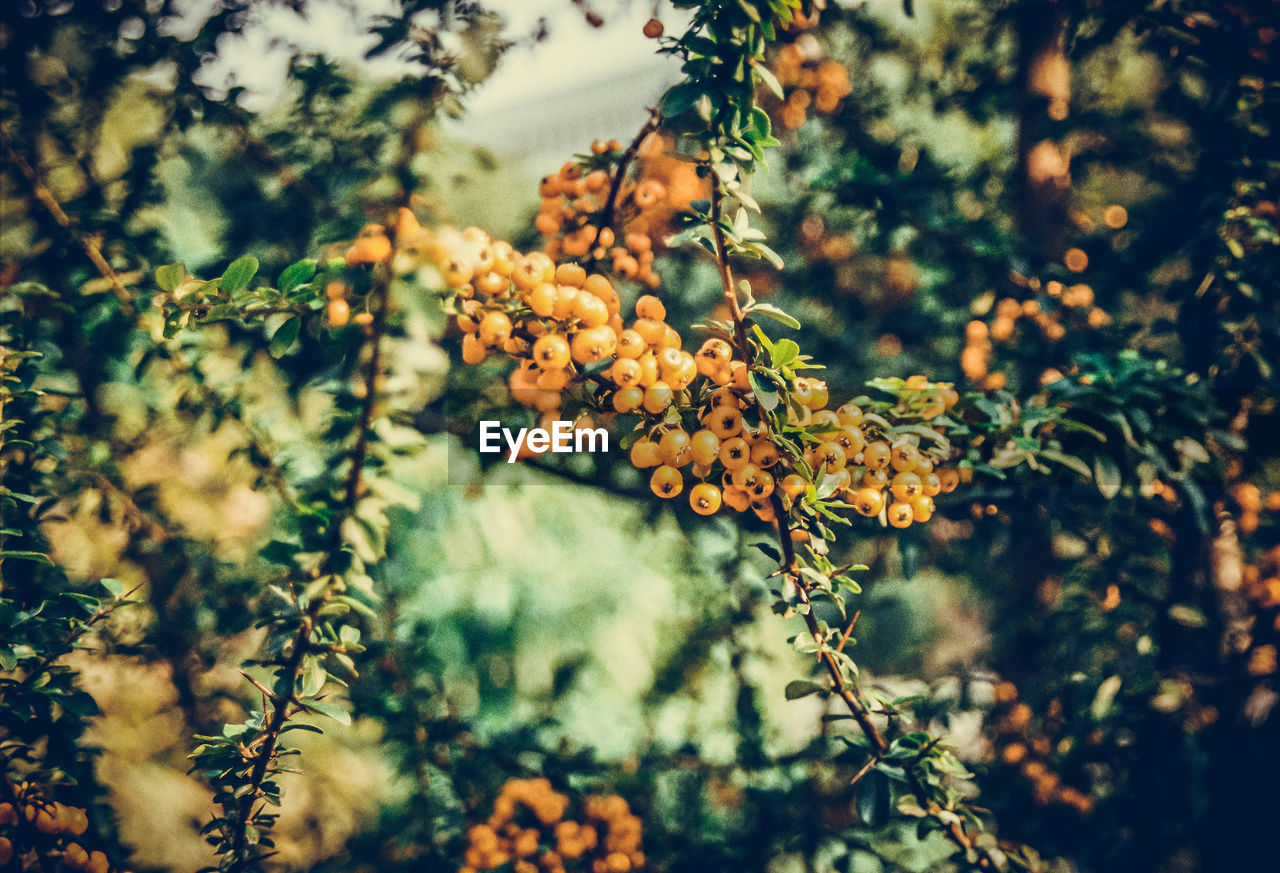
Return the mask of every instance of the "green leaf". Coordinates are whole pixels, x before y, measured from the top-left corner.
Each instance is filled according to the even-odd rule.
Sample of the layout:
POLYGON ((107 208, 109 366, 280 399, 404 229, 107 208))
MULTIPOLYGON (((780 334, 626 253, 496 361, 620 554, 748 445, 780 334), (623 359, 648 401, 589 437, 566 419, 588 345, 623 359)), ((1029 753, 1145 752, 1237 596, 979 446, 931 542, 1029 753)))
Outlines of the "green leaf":
POLYGON ((1051 449, 1043 449, 1037 454, 1044 459, 1056 462, 1071 469, 1087 479, 1092 477, 1092 473, 1088 465, 1079 457, 1051 449))
POLYGON ((228 293, 232 293, 246 287, 257 273, 259 266, 258 260, 252 256, 244 256, 232 262, 224 273, 221 280, 221 288, 228 293))
POLYGON ((319 714, 327 716, 344 725, 350 725, 352 720, 349 712, 340 706, 324 701, 314 700, 312 701, 306 701, 303 705, 319 714))
POLYGON ((661 113, 664 118, 672 118, 682 114, 690 109, 699 99, 702 95, 701 89, 696 82, 683 82, 671 88, 664 96, 661 103, 661 113))
POLYGON ((301 319, 297 316, 291 316, 279 325, 272 335, 269 344, 269 352, 274 358, 279 358, 286 354, 295 343, 300 335, 301 325, 301 319))
POLYGON ((783 338, 772 345, 769 350, 773 367, 779 369, 792 363, 800 355, 800 347, 794 340, 783 338))
POLYGON ((24 550, 13 550, 11 551, 0 551, 0 558, 7 560, 27 560, 46 565, 52 566, 53 563, 47 555, 41 552, 24 550))
POLYGON ((157 284, 166 292, 173 292, 186 277, 185 265, 179 262, 161 266, 154 271, 157 284))
POLYGON ((1122 477, 1120 469, 1115 460, 1108 455, 1100 455, 1095 458, 1093 470, 1096 484, 1101 494, 1108 500, 1112 499, 1119 493, 1122 483, 1122 477))
POLYGON ((767 65, 763 63, 757 63, 753 65, 754 72, 770 91, 779 99, 784 99, 784 92, 780 83, 772 71, 768 69, 767 65))
POLYGON ((310 281, 317 273, 317 262, 313 259, 306 259, 294 263, 285 268, 281 273, 278 280, 278 286, 281 291, 287 294, 299 286, 310 281))
POLYGON ((884 774, 873 770, 864 779, 859 787, 857 802, 858 815, 866 825, 873 828, 882 826, 888 821, 890 809, 890 781, 884 774))
POLYGON ((827 686, 810 680, 793 680, 786 685, 784 692, 786 700, 796 700, 813 694, 828 691, 827 686))
POLYGON ((753 369, 748 375, 749 380, 759 404, 766 412, 770 412, 780 404, 780 394, 770 386, 766 384, 763 378, 753 369))
POLYGON ((757 303, 748 309, 746 314, 754 314, 758 313, 764 315, 795 329, 799 329, 802 325, 798 320, 778 307, 768 303, 757 303))

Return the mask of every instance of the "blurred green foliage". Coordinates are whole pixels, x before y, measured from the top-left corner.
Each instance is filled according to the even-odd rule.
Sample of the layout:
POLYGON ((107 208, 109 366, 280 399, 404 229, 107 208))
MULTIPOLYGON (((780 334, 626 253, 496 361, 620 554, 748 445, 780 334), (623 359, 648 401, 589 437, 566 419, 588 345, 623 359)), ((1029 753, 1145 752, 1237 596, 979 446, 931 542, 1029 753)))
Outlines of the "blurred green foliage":
MULTIPOLYGON (((1254 869, 1274 810, 1280 526, 1275 523, 1277 310, 1276 3, 955 2, 827 5, 812 28, 782 34, 771 60, 783 97, 761 96, 781 145, 752 190, 783 272, 740 266, 757 296, 796 315, 804 328, 784 333, 824 364, 835 397, 863 394, 868 379, 924 372, 967 388, 964 452, 979 475, 944 502, 931 526, 891 538, 867 520, 831 559, 867 564, 855 637, 865 685, 944 730, 981 785, 999 836, 1035 845, 1056 869, 1088 871, 1254 869), (811 110, 814 76, 824 59, 848 69, 848 90, 831 113, 811 110), (983 376, 968 381, 960 363, 970 321, 984 322, 983 376), (1063 291, 1083 284, 1093 303, 1068 307, 1063 291)), ((370 291, 377 280, 328 264, 358 232, 405 203, 441 222, 458 156, 432 120, 460 106, 514 36, 477 3, 406 2, 374 24, 374 52, 407 57, 403 79, 372 82, 317 55, 292 59, 285 109, 257 114, 198 83, 205 57, 252 22, 258 2, 222 2, 188 39, 174 3, 31 3, 0 11, 4 192, 0 215, 4 373, 0 557, 0 740, 6 796, 25 778, 90 814, 85 847, 105 850, 119 869, 194 869, 213 860, 198 833, 215 813, 203 784, 185 774, 194 733, 216 737, 266 706, 237 670, 255 655, 274 602, 264 592, 310 536, 329 537, 323 507, 340 500, 364 338, 314 327, 325 279, 297 294, 297 334, 272 343, 282 320, 232 319, 185 331, 175 304, 168 339, 154 269, 181 260, 193 274, 227 277, 243 255, 260 265, 248 288, 300 289, 285 269, 305 257, 370 291)), ((507 778, 544 775, 566 792, 618 791, 645 822, 644 850, 653 870, 948 870, 950 849, 935 833, 924 841, 879 774, 848 788, 865 756, 818 696, 786 700, 800 663, 784 640, 802 626, 770 613, 764 529, 657 507, 626 462, 537 470, 485 468, 466 443, 479 402, 492 403, 493 369, 462 367, 434 296, 404 284, 386 352, 398 430, 380 433, 371 465, 379 515, 343 547, 372 569, 349 620, 356 677, 310 689, 356 722, 299 743, 304 778, 281 774, 285 805, 275 829, 278 868, 392 871, 460 867, 467 824, 482 818, 507 778)), ((689 251, 663 253, 669 322, 692 325, 719 301, 715 272, 689 251)))

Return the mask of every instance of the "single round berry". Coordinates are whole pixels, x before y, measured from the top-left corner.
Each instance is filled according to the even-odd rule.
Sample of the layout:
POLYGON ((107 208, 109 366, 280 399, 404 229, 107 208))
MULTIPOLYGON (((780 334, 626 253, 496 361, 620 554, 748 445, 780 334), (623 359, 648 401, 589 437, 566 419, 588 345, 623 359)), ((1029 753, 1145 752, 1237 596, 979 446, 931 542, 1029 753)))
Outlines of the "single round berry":
POLYGON ((683 478, 680 472, 673 467, 663 464, 654 471, 650 481, 651 490, 657 495, 664 498, 671 498, 678 495, 683 487, 683 478))
POLYGON ((532 352, 534 361, 544 369, 563 369, 571 363, 571 356, 569 344, 562 336, 555 334, 549 334, 538 339, 534 344, 532 352))
POLYGON ((750 445, 740 437, 732 437, 722 441, 719 453, 719 460, 729 472, 740 469, 750 464, 750 445))
POLYGON ((910 503, 900 502, 893 502, 888 508, 887 515, 889 523, 893 527, 901 529, 910 526, 914 519, 914 512, 910 503))
POLYGON ((651 440, 646 437, 642 437, 633 444, 629 453, 629 457, 633 466, 642 469, 658 466, 662 464, 662 456, 658 443, 651 440))
POLYGON ((690 463, 693 459, 690 435, 682 429, 673 429, 663 435, 659 442, 660 452, 664 462, 668 465, 674 467, 680 467, 690 463))
POLYGON ((695 512, 701 515, 712 515, 722 506, 722 496, 720 491, 716 486, 709 483, 702 482, 694 486, 690 491, 690 503, 695 512))
POLYGON ((857 512, 866 517, 872 517, 878 515, 884 506, 884 499, 883 492, 878 489, 865 487, 858 490, 853 496, 852 504, 857 512))
POLYGON ((892 449, 888 443, 881 441, 875 441, 866 446, 864 451, 863 462, 869 470, 883 470, 890 465, 892 449))
POLYGON ((487 346, 492 347, 500 345, 511 337, 513 328, 511 320, 505 313, 498 311, 490 311, 485 314, 479 325, 478 334, 481 341, 487 346))
POLYGON ((708 429, 702 429, 694 433, 691 437, 690 448, 694 463, 709 468, 717 461, 721 445, 721 440, 715 433, 708 429))

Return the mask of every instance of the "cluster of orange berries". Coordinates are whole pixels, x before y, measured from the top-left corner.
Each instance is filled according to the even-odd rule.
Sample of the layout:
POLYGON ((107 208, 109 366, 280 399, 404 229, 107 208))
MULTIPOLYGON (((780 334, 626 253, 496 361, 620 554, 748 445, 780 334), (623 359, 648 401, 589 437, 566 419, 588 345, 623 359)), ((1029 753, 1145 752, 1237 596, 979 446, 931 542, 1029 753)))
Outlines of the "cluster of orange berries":
POLYGON ((583 800, 583 821, 565 818, 569 805, 569 796, 554 791, 548 779, 541 778, 507 780, 495 801, 493 813, 485 823, 473 825, 467 832, 468 844, 459 873, 475 873, 507 866, 515 873, 567 873, 574 870, 595 873, 625 873, 643 868, 645 860, 641 847, 643 824, 631 811, 626 801, 617 795, 589 796, 583 800))
MULTIPOLYGON (((1019 320, 1036 325, 1045 341, 1056 342, 1064 338, 1069 327, 1099 328, 1111 323, 1111 317, 1106 311, 1094 305, 1094 292, 1090 286, 1082 283, 1068 286, 1055 280, 1043 284, 1044 292, 1059 305, 1047 309, 1036 297, 1021 301, 1012 297, 1000 298, 993 307, 995 315, 990 324, 978 319, 968 322, 965 332, 965 345, 959 362, 967 379, 981 383, 984 390, 1000 390, 1008 380, 1003 372, 989 370, 994 342, 1007 344, 1014 342, 1019 320)), ((1061 371, 1051 368, 1042 373, 1041 382, 1047 384, 1062 377, 1061 371)), ((1027 280, 1034 291, 1042 287, 1037 279, 1027 280)))
MULTIPOLYGON (((694 355, 682 349, 681 335, 666 323, 665 305, 653 295, 640 296, 630 326, 621 319, 621 300, 608 279, 569 262, 557 265, 544 253, 519 254, 504 241, 492 241, 481 231, 470 227, 462 235, 474 248, 469 256, 455 256, 445 268, 446 283, 455 290, 464 361, 475 365, 497 350, 519 362, 508 380, 513 400, 542 413, 544 429, 557 419, 568 388, 591 381, 598 390, 582 402, 600 412, 641 414, 643 435, 630 446, 630 459, 637 468, 650 470, 650 488, 660 497, 673 498, 685 492, 684 467, 699 481, 688 490, 689 505, 699 514, 712 515, 725 504, 740 512, 750 509, 763 520, 774 521, 774 489, 795 500, 826 473, 836 480, 826 489, 866 516, 880 516, 897 528, 930 519, 935 495, 954 490, 960 479, 958 471, 934 467, 939 459, 919 446, 919 435, 890 437, 887 422, 851 404, 828 410, 828 390, 824 382, 798 376, 789 387, 788 423, 807 429, 810 437, 802 458, 784 457, 765 425, 753 427, 742 415, 755 401, 746 366, 725 339, 709 338, 694 355)), ((911 415, 929 422, 960 399, 954 389, 914 375, 904 386, 912 398, 911 415)), ((579 417, 578 426, 594 426, 588 417, 579 417)))
MULTIPOLYGON (((790 394, 797 405, 788 410, 789 423, 804 427, 817 438, 805 447, 803 460, 811 476, 797 472, 795 460, 783 456, 765 427, 752 428, 742 420, 750 395, 734 377, 745 370, 731 368, 726 382, 710 392, 706 404, 697 411, 700 428, 690 433, 680 424, 662 423, 631 445, 630 459, 637 468, 652 468, 651 489, 661 497, 675 497, 683 488, 682 468, 687 467, 700 481, 689 490, 690 505, 699 514, 710 515, 726 504, 737 512, 752 510, 761 520, 774 521, 772 496, 776 488, 792 502, 806 492, 811 482, 832 476, 827 490, 866 517, 881 516, 898 529, 929 520, 934 511, 933 497, 953 491, 961 480, 958 470, 937 467, 934 459, 910 439, 887 440, 881 428, 852 403, 828 410, 828 389, 823 381, 801 377, 794 380, 790 394), (716 469, 722 470, 718 486, 707 480, 716 469)), ((714 355, 728 353, 728 343, 711 339, 697 354, 701 370, 724 364, 714 355)), ((944 393, 952 389, 940 386, 936 408, 939 412, 955 400, 944 393)), ((921 378, 917 387, 925 389, 929 385, 921 378)), ((712 373, 714 383, 726 377, 712 373)))
POLYGON ((816 38, 805 33, 780 48, 775 58, 772 71, 786 95, 777 111, 777 118, 790 130, 798 130, 807 120, 810 106, 819 114, 831 115, 836 112, 841 101, 853 91, 847 68, 835 61, 822 59, 822 49, 816 38))
POLYGON ((1249 654, 1246 669, 1249 674, 1256 677, 1272 676, 1280 671, 1280 659, 1275 641, 1275 634, 1280 633, 1280 546, 1274 546, 1262 553, 1261 560, 1255 564, 1245 564, 1242 569, 1242 585, 1245 593, 1256 612, 1256 617, 1249 638, 1249 654), (1266 641, 1268 635, 1273 642, 1260 641, 1259 637, 1266 641))
POLYGON ((5 831, 23 824, 53 839, 57 847, 49 850, 49 854, 57 854, 65 868, 93 873, 107 873, 111 865, 102 851, 89 852, 81 845, 69 838, 83 835, 89 826, 85 809, 43 799, 35 785, 23 782, 13 787, 18 803, 0 803, 0 868, 16 860, 21 866, 24 862, 12 837, 4 835, 5 831))
POLYGON ((644 178, 636 182, 624 181, 618 188, 612 213, 608 211, 608 201, 622 153, 622 144, 615 140, 598 140, 592 143, 590 159, 567 162, 555 173, 543 178, 540 184, 541 207, 535 222, 535 229, 548 240, 544 250, 553 259, 564 257, 589 257, 596 262, 611 258, 614 273, 654 288, 662 281, 653 268, 655 253, 647 216, 663 205, 668 195, 666 186, 656 179, 644 178), (618 241, 612 228, 599 223, 602 214, 614 219, 614 211, 620 220, 616 223, 624 229, 623 239, 618 241))
POLYGON ((999 682, 994 689, 996 708, 995 730, 999 757, 1006 765, 1017 768, 1031 782, 1033 799, 1041 806, 1059 804, 1071 807, 1084 814, 1093 809, 1093 798, 1072 786, 1063 785, 1060 775, 1052 771, 1048 762, 1053 753, 1066 754, 1074 743, 1071 737, 1065 737, 1054 744, 1053 736, 1061 731, 1063 706, 1058 699, 1051 700, 1038 733, 1032 731, 1033 711, 1029 705, 1019 700, 1016 687, 1011 682, 999 682))
POLYGON ((1280 491, 1272 491, 1264 495, 1257 485, 1250 482, 1239 482, 1231 488, 1231 497, 1237 507, 1236 524, 1239 532, 1247 536, 1257 532, 1262 512, 1275 513, 1280 512, 1280 491))

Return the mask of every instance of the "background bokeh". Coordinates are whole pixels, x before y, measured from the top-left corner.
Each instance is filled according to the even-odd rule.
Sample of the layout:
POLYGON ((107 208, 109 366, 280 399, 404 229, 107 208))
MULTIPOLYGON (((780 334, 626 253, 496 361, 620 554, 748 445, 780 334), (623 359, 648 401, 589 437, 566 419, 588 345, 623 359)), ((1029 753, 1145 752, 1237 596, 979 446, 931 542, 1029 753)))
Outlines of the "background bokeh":
MULTIPOLYGON (((785 97, 762 96, 782 144, 754 184, 763 226, 787 267, 741 266, 755 293, 798 317, 794 339, 825 366, 833 399, 863 395, 869 378, 923 373, 1010 406, 1061 404, 1070 411, 1048 462, 1020 443, 971 447, 976 473, 927 526, 895 535, 859 518, 832 559, 866 564, 855 643, 863 681, 891 699, 919 695, 915 716, 943 732, 980 783, 999 835, 1035 845, 1054 871, 1256 870, 1275 809, 1277 582, 1276 295, 1275 2, 828 2, 812 26, 783 34, 769 58, 785 97)), ((257 555, 289 515, 263 470, 303 483, 325 474, 328 387, 352 354, 343 341, 309 338, 278 359, 259 330, 225 323, 162 338, 153 268, 179 260, 192 275, 215 275, 239 255, 257 256, 268 279, 299 258, 340 255, 362 226, 408 203, 427 225, 479 226, 525 250, 537 248, 538 181, 601 137, 629 141, 680 69, 640 34, 653 3, 184 2, 22 2, 0 11, 4 164, 0 247, 6 346, 23 336, 43 353, 36 376, 59 461, 39 521, 58 571, 55 584, 6 560, 3 597, 39 599, 40 584, 84 592, 106 577, 139 594, 66 662, 96 705, 70 741, 39 746, 70 776, 59 795, 90 809, 96 836, 125 870, 197 870, 212 859, 199 832, 215 808, 188 760, 193 741, 257 705, 239 670, 264 637, 254 620, 271 570, 257 555), (84 252, 97 247, 142 310, 130 317, 84 252), (49 302, 28 303, 29 282, 54 290, 49 302), (268 465, 248 447, 247 431, 272 450, 268 465)), ((947 843, 845 786, 858 761, 818 695, 788 702, 784 687, 811 666, 787 641, 804 626, 771 610, 767 526, 660 504, 621 454, 510 466, 476 453, 472 433, 482 412, 521 420, 506 396, 501 362, 466 367, 430 281, 402 290, 403 328, 390 349, 387 380, 404 410, 385 469, 386 560, 376 566, 359 679, 333 693, 350 704, 354 722, 296 735, 303 775, 287 776, 273 869, 410 871, 460 868, 468 824, 484 818, 507 779, 544 775, 573 796, 617 792, 642 819, 652 870, 952 870, 947 843)), ((690 326, 720 305, 715 268, 689 248, 659 256, 670 324, 690 326)), ((657 14, 677 34, 688 12, 662 5, 657 14)), ((29 735, 7 710, 0 740, 29 735)), ((7 455, 4 477, 18 491, 23 467, 7 455)), ((656 153, 645 172, 679 174, 656 153)), ((642 289, 619 285, 628 306, 642 289)))

